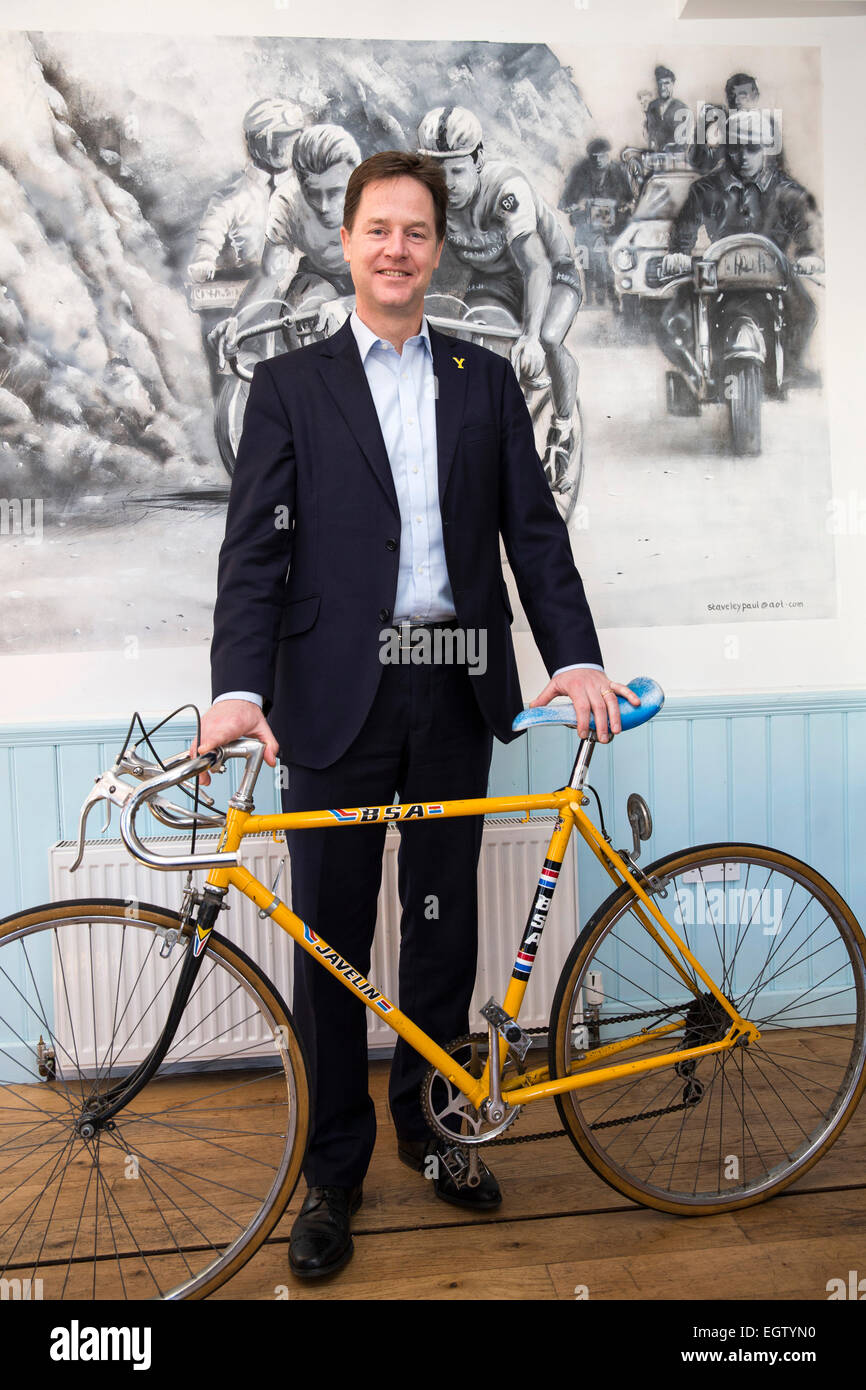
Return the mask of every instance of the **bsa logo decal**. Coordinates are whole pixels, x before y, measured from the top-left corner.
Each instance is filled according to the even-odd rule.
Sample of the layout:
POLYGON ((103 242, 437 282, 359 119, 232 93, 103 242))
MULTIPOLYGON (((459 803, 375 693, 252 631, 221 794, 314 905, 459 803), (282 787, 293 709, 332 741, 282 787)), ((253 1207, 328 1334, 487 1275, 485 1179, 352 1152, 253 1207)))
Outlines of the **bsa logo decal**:
POLYGON ((380 822, 388 822, 412 819, 421 819, 427 816, 444 815, 444 807, 442 803, 427 804, 417 803, 405 806, 397 805, 366 807, 347 809, 329 809, 328 813, 339 823, 349 823, 366 824, 380 822))

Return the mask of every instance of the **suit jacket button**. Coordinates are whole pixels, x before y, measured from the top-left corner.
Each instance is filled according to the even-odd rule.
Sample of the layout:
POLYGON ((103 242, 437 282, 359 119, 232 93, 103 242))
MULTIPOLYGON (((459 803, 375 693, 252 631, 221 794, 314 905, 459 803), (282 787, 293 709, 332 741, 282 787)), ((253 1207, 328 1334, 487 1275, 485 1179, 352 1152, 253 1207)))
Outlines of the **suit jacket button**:
POLYGON ((387 550, 393 552, 397 550, 398 546, 398 541, 392 538, 387 540, 385 544, 387 550))
POLYGON ((384 623, 388 621, 391 615, 389 610, 384 608, 379 610, 378 618, 380 622, 384 623))

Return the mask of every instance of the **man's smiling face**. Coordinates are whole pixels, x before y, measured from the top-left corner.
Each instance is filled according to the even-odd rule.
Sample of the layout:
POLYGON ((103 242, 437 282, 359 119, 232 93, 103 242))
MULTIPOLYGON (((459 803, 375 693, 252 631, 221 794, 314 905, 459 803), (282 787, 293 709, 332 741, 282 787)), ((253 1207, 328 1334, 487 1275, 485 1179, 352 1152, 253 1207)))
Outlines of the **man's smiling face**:
POLYGON ((436 239, 433 198, 426 186, 411 176, 400 176, 392 179, 372 181, 363 188, 351 231, 343 225, 341 232, 344 258, 349 265, 355 289, 357 311, 362 320, 386 316, 420 321, 423 310, 424 295, 441 256, 442 246, 436 239))

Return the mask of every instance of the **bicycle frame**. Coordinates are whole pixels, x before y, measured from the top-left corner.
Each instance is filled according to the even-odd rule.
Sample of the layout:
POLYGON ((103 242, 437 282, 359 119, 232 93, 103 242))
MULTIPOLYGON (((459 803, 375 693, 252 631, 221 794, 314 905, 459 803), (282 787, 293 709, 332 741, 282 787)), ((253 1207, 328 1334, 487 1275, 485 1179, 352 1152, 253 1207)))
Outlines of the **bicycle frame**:
MULTIPOLYGON (((546 1067, 524 1074, 501 1091, 502 1102, 516 1106, 620 1077, 656 1070, 729 1049, 760 1037, 757 1028, 739 1015, 655 905, 636 875, 584 813, 582 783, 595 739, 581 743, 572 776, 580 769, 577 784, 549 794, 329 809, 262 816, 231 802, 218 852, 234 857, 245 835, 308 828, 360 828, 365 825, 488 814, 556 810, 556 822, 503 1003, 504 1012, 516 1020, 525 993, 568 842, 575 828, 617 885, 629 885, 642 905, 634 911, 692 995, 700 994, 681 961, 687 963, 732 1020, 726 1036, 718 1041, 634 1061, 619 1061, 598 1070, 595 1063, 603 1057, 617 1057, 632 1048, 682 1029, 682 1018, 643 1031, 639 1037, 617 1041, 593 1050, 591 1058, 575 1063, 569 1076, 551 1080, 546 1067)), ((473 1077, 381 992, 236 860, 232 865, 211 868, 206 884, 221 895, 231 886, 240 891, 390 1027, 463 1092, 477 1111, 490 1095, 489 1059, 480 1078, 473 1077)), ((507 1052, 507 1042, 499 1037, 500 1070, 507 1052)), ((198 950, 205 950, 210 928, 203 934, 198 950)))

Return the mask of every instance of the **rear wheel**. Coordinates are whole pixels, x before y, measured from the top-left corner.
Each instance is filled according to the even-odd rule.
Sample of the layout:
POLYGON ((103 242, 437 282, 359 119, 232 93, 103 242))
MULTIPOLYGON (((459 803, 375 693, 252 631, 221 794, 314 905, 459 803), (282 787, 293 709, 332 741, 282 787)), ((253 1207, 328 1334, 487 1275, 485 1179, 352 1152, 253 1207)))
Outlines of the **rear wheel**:
POLYGON ((156 907, 108 900, 57 902, 0 922, 0 1278, 41 1282, 37 1296, 47 1299, 204 1298, 236 1273, 266 1239, 290 1199, 301 1169, 309 1127, 309 1094, 305 1059, 290 1015, 277 990, 244 953, 214 932, 169 1052, 155 1075, 116 1117, 89 1134, 81 1116, 148 1055, 166 1020, 190 929, 167 955, 165 933, 180 930, 178 915, 156 907))
MULTIPOLYGON (((589 1164, 609 1184, 636 1202, 679 1214, 703 1214, 748 1206, 780 1191, 806 1172, 829 1148, 852 1115, 866 1083, 866 941, 850 910, 826 880, 793 857, 757 845, 708 845, 669 856, 646 869, 653 901, 722 993, 762 1034, 756 1042, 650 1071, 627 1074, 557 1096, 557 1105, 569 1137, 589 1164)), ((562 971, 550 1019, 550 1075, 559 1078, 587 1069, 598 1049, 608 1049, 597 1065, 626 1064, 722 1039, 731 1019, 679 954, 687 984, 635 916, 638 898, 627 885, 611 895, 584 929, 562 971)))

